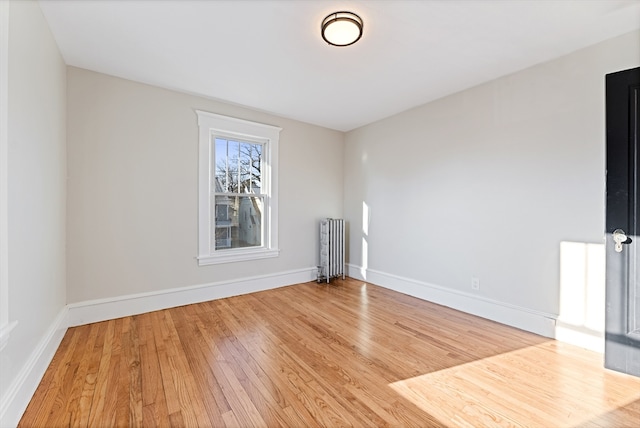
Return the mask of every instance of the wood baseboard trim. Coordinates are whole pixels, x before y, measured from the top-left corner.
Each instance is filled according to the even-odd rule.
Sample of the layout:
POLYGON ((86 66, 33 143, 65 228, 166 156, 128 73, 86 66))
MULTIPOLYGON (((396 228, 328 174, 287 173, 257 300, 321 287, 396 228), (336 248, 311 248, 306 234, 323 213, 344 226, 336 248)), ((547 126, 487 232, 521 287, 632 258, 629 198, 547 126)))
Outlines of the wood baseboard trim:
POLYGON ((347 264, 347 272, 350 277, 366 281, 405 294, 491 320, 550 338, 555 338, 555 331, 557 315, 529 309, 440 286, 371 269, 366 269, 359 266, 347 264))

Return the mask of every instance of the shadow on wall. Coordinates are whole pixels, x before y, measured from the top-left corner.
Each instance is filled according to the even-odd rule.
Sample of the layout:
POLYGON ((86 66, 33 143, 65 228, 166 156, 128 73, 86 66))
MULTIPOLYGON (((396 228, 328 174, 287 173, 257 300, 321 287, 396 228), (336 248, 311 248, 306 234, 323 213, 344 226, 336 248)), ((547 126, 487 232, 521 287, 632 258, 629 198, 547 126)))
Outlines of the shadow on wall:
POLYGON ((562 241, 560 245, 560 278, 559 301, 559 314, 556 325, 556 339, 578 345, 599 352, 604 352, 605 306, 605 249, 604 244, 599 244, 562 241))

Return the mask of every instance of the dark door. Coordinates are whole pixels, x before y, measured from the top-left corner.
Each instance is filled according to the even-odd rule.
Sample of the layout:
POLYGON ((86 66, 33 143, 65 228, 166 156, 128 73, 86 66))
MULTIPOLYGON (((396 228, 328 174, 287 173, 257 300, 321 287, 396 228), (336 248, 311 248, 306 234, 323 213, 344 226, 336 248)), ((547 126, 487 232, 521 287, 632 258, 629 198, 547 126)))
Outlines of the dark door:
POLYGON ((606 204, 606 313, 605 340, 605 367, 640 377, 640 239, 638 225, 638 193, 639 189, 638 170, 640 155, 638 136, 640 117, 639 103, 640 93, 640 67, 606 75, 606 137, 607 141, 606 204))

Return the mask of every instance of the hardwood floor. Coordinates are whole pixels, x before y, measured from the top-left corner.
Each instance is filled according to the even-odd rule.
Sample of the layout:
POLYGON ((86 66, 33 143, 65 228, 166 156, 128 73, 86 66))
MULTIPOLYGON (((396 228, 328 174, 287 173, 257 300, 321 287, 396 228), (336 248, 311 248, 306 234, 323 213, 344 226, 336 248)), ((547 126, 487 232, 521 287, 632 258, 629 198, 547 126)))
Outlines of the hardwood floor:
POLYGON ((70 328, 20 422, 21 427, 91 426, 310 427, 446 426, 451 427, 505 426, 536 427, 640 427, 640 379, 605 370, 599 354, 525 332, 352 279, 327 284, 309 283, 70 328))

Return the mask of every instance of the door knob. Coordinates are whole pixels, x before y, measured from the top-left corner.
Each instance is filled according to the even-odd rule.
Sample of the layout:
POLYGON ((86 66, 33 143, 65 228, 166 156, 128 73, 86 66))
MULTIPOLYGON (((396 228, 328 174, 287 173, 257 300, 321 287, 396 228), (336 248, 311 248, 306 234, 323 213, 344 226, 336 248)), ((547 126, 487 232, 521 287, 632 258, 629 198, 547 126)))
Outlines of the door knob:
POLYGON ((622 244, 628 244, 632 242, 631 238, 628 237, 624 231, 624 230, 620 229, 616 229, 613 233, 613 237, 614 243, 615 244, 614 248, 617 253, 622 252, 623 246, 622 248, 622 244))

